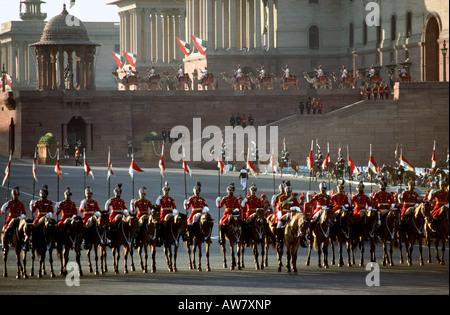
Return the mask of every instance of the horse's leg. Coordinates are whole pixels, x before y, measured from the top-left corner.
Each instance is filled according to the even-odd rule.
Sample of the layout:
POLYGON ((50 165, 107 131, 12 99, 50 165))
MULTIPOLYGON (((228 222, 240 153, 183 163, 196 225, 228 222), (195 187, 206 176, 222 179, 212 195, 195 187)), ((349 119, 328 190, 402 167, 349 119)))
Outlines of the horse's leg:
POLYGON ((171 245, 164 244, 164 252, 168 268, 169 271, 172 272, 173 272, 172 263, 171 265, 172 258, 171 245))
POLYGON ((352 242, 349 238, 346 242, 347 250, 347 254, 348 262, 347 266, 350 267, 352 266, 351 255, 351 248, 352 244, 350 243, 352 242))
POLYGON ((364 237, 360 237, 359 240, 360 256, 360 267, 364 267, 364 251, 365 247, 364 242, 364 237))
MULTIPOLYGON (((51 245, 48 251, 49 255, 50 268, 50 272, 51 278, 53 278, 55 277, 53 265, 53 251, 54 247, 55 246, 51 245)), ((60 269, 60 274, 62 274, 62 264, 60 264, 61 270, 60 269)), ((60 261, 62 261, 62 257, 60 253, 60 261)), ((45 273, 45 265, 44 267, 44 275, 45 273)), ((45 253, 44 251, 44 255, 45 257, 45 253)))
POLYGON ((210 264, 210 247, 211 243, 207 241, 205 243, 206 259, 207 267, 207 271, 209 272, 211 271, 210 264))
POLYGON ((291 257, 291 263, 294 275, 295 274, 297 274, 298 270, 297 271, 297 266, 298 248, 299 248, 297 244, 292 252, 291 257))
POLYGON ((113 265, 114 273, 118 274, 118 268, 116 260, 116 256, 117 248, 115 247, 113 247, 112 250, 113 261, 113 265))
POLYGON ((389 257, 388 259, 387 248, 387 239, 384 237, 382 237, 383 254, 383 266, 387 266, 385 265, 388 263, 389 257))
POLYGON ((178 245, 176 245, 174 246, 173 261, 173 268, 174 272, 177 272, 178 271, 176 265, 177 259, 178 245))
MULTIPOLYGON (((33 277, 34 277, 34 269, 35 255, 36 255, 35 251, 36 251, 35 249, 31 249, 31 269, 30 276, 33 277)), ((5 265, 6 267, 6 262, 5 265)))
POLYGON ((234 270, 234 269, 236 265, 235 252, 234 248, 234 244, 230 241, 230 246, 231 258, 232 260, 230 270, 234 270))
POLYGON ((446 242, 445 238, 446 239, 444 235, 441 238, 442 245, 441 258, 441 265, 445 265, 445 248, 446 242))
POLYGON ((291 274, 292 268, 291 270, 292 255, 292 251, 291 244, 290 244, 286 242, 286 267, 288 274, 291 274))
POLYGON ((6 277, 7 277, 7 258, 9 250, 9 246, 5 240, 4 239, 2 240, 3 244, 3 253, 4 267, 4 271, 3 276, 6 277))
POLYGON ((98 275, 99 274, 98 265, 98 246, 97 244, 93 244, 94 253, 95 265, 96 266, 95 271, 95 275, 98 275))
POLYGON ((316 237, 317 244, 318 260, 318 268, 322 268, 321 255, 322 257, 322 242, 317 238, 316 237))
POLYGON ((26 250, 23 250, 22 258, 23 262, 22 277, 25 279, 29 278, 28 277, 26 270, 27 252, 26 250))
POLYGON ((238 252, 238 266, 240 266, 239 270, 245 268, 244 261, 245 244, 243 243, 237 248, 238 252))
POLYGON ((252 246, 254 256, 255 270, 259 270, 260 268, 259 269, 259 264, 258 260, 259 258, 258 251, 258 247, 257 249, 258 244, 255 242, 251 242, 253 243, 252 246))
POLYGON ((226 270, 227 266, 226 253, 226 249, 225 240, 222 241, 224 242, 222 246, 221 244, 223 256, 223 268, 225 268, 226 270))
POLYGON ((156 252, 156 247, 154 243, 156 241, 152 241, 151 246, 151 255, 152 263, 151 272, 154 273, 156 272, 156 258, 155 260, 156 252))
POLYGON ((370 240, 370 248, 371 258, 371 262, 376 262, 376 254, 375 256, 376 244, 375 237, 371 237, 370 240))
POLYGON ((417 240, 418 241, 419 249, 419 260, 420 266, 423 266, 424 265, 423 256, 423 247, 422 249, 423 237, 421 236, 419 236, 417 240))
POLYGON ((130 256, 131 264, 131 271, 135 271, 134 259, 133 255, 134 257, 134 246, 132 242, 129 246, 128 244, 128 252, 130 256))
POLYGON ((305 265, 308 266, 310 266, 310 258, 313 244, 314 240, 312 236, 311 239, 309 243, 308 249, 308 253, 306 263, 305 265))
MULTIPOLYGON (((202 253, 202 243, 198 243, 197 245, 198 249, 198 270, 199 272, 202 271, 201 265, 202 253)), ((194 255, 194 259, 196 259, 195 258, 195 254, 194 255)), ((194 265, 196 261, 194 260, 194 265)))
POLYGON ((323 262, 324 268, 329 268, 328 261, 328 238, 325 238, 325 239, 322 244, 323 244, 322 250, 323 254, 323 262))
POLYGON ((399 254, 400 258, 399 263, 402 264, 404 263, 402 247, 402 237, 399 233, 398 238, 398 242, 399 254))
POLYGON ((389 266, 394 266, 393 254, 394 244, 395 239, 393 238, 391 238, 390 241, 390 249, 388 259, 388 263, 391 265, 389 266))
POLYGON ((138 254, 139 260, 141 271, 144 271, 145 274, 143 259, 142 258, 143 245, 144 247, 143 243, 142 245, 138 247, 138 254))
POLYGON ((278 267, 277 271, 280 272, 282 271, 282 262, 283 250, 283 246, 278 246, 278 244, 276 248, 277 252, 278 266, 278 267))
POLYGON ((20 256, 21 250, 22 248, 20 244, 17 244, 15 250, 16 258, 17 270, 16 279, 20 279, 21 275, 21 274, 23 271, 23 269, 21 261, 21 254, 20 256))
POLYGON ((42 278, 43 276, 43 268, 45 267, 45 263, 46 253, 47 249, 44 249, 40 256, 39 267, 38 278, 42 278))
POLYGON ((129 271, 128 270, 128 257, 130 250, 130 245, 124 245, 123 250, 124 266, 124 272, 126 275, 129 271))
POLYGON ((143 241, 144 251, 144 260, 145 258, 144 271, 142 272, 147 273, 148 273, 148 244, 144 242, 143 241))
MULTIPOLYGON (((335 253, 334 244, 334 240, 331 240, 330 243, 332 254, 332 260, 331 264, 334 265, 335 265, 335 253)), ((338 242, 338 247, 339 245, 339 240, 338 242)))
POLYGON ((89 244, 87 250, 86 248, 86 253, 88 261, 89 273, 93 273, 93 269, 92 267, 90 254, 92 249, 92 244, 89 244))
MULTIPOLYGON (((192 261, 191 253, 191 249, 188 241, 185 242, 186 246, 186 249, 188 254, 189 262, 189 269, 192 270, 195 268, 192 261)), ((194 252, 194 265, 195 263, 195 240, 193 245, 192 252, 193 254, 194 252)))
POLYGON ((76 262, 77 262, 79 269, 79 275, 82 276, 83 274, 81 264, 81 244, 77 244, 75 247, 76 262))
POLYGON ((265 239, 264 237, 261 241, 261 262, 260 267, 262 271, 264 269, 265 255, 266 255, 265 250, 265 239))

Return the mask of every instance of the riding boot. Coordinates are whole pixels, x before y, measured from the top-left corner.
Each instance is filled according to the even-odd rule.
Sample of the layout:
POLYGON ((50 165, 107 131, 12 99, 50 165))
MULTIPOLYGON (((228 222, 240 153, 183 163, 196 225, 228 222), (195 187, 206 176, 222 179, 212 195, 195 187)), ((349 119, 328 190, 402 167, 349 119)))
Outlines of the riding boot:
POLYGON ((279 249, 283 247, 284 241, 284 228, 276 228, 276 237, 277 249, 279 249))
POLYGON ((219 225, 219 245, 225 245, 225 227, 223 225, 219 225))

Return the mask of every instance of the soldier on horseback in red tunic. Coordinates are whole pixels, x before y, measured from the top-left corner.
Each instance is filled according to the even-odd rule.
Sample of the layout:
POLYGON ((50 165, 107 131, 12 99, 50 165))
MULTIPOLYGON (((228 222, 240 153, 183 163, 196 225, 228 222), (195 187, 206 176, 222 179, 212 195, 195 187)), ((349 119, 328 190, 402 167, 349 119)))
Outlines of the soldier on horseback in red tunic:
POLYGON ((362 181, 358 184, 357 189, 358 193, 351 198, 351 203, 353 204, 354 208, 354 213, 353 211, 355 221, 359 221, 362 220, 365 216, 367 212, 372 210, 372 202, 368 196, 364 193, 364 185, 362 181))
POLYGON ((40 191, 40 195, 41 199, 33 203, 32 202, 31 211, 33 213, 37 211, 38 215, 34 221, 33 223, 35 226, 37 222, 43 217, 47 215, 52 215, 54 212, 54 207, 53 202, 47 199, 48 197, 48 186, 44 185, 40 191))
POLYGON ((78 213, 76 204, 72 201, 71 202, 72 193, 69 186, 67 189, 64 193, 65 197, 65 200, 59 203, 58 202, 56 214, 57 216, 61 213, 63 214, 58 222, 58 226, 62 231, 66 225, 75 215, 76 217, 78 213))
POLYGON ((85 199, 82 200, 80 204, 79 210, 83 215, 83 224, 86 226, 87 221, 95 214, 97 214, 97 216, 100 216, 100 211, 101 211, 98 205, 98 202, 92 199, 93 191, 88 185, 85 190, 85 199))
POLYGON ((188 236, 190 245, 192 241, 192 228, 194 221, 194 217, 196 214, 200 214, 204 212, 209 212, 209 208, 204 198, 200 196, 201 188, 201 183, 197 182, 193 189, 194 195, 189 198, 189 199, 184 201, 184 207, 187 212, 192 207, 192 211, 190 214, 187 222, 188 224, 188 236))
POLYGON ((218 197, 216 200, 216 205, 219 209, 225 206, 225 210, 219 224, 219 244, 221 245, 225 244, 225 234, 226 228, 228 221, 229 216, 236 210, 240 211, 240 204, 238 198, 233 195, 235 191, 235 184, 231 182, 227 188, 228 195, 222 198, 218 197))
POLYGON ((4 204, 1 208, 1 213, 5 215, 8 210, 9 212, 8 217, 2 230, 5 236, 12 232, 12 227, 8 226, 12 220, 16 218, 21 218, 21 219, 25 218, 26 214, 25 206, 22 201, 19 200, 20 192, 19 187, 16 187, 11 191, 12 199, 4 204))
POLYGON ((433 218, 432 226, 433 230, 437 230, 436 224, 437 222, 446 211, 448 211, 449 205, 449 193, 445 188, 446 184, 444 180, 440 180, 439 185, 440 189, 433 193, 432 193, 429 199, 433 208, 431 214, 433 218))
POLYGON ((146 187, 143 187, 139 189, 139 194, 140 198, 137 200, 131 200, 130 205, 130 210, 132 213, 137 215, 137 219, 139 220, 145 215, 150 215, 150 213, 153 208, 153 206, 150 200, 146 199, 146 187))
POLYGON ((113 229, 116 225, 122 218, 125 214, 125 216, 129 216, 129 212, 126 206, 125 201, 121 198, 122 188, 121 190, 122 184, 117 184, 117 186, 114 190, 114 195, 116 196, 108 200, 105 204, 105 211, 106 211, 110 212, 109 221, 111 225, 111 229, 113 229))
POLYGON ((312 213, 310 216, 311 220, 310 229, 310 235, 312 234, 311 233, 314 229, 318 219, 321 215, 326 207, 332 207, 332 202, 331 198, 327 193, 327 186, 325 182, 322 182, 319 186, 319 188, 321 192, 313 197, 312 196, 311 202, 316 204, 315 208, 314 208, 312 213))

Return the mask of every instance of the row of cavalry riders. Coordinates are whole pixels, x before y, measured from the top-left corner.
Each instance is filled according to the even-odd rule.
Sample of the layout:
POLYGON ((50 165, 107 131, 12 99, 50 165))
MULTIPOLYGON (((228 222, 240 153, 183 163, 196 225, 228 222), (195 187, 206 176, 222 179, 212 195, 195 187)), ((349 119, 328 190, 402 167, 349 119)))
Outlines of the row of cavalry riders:
MULTIPOLYGON (((262 269, 268 265, 268 249, 270 243, 277 250, 278 271, 281 271, 283 250, 287 255, 286 267, 289 273, 296 273, 297 250, 310 242, 306 265, 310 264, 311 248, 318 250, 318 266, 328 268, 328 245, 330 241, 333 252, 332 264, 335 263, 333 243, 337 242, 339 249, 338 266, 344 266, 343 245, 347 246, 348 266, 355 265, 355 250, 360 247, 360 266, 364 266, 364 242, 370 240, 370 261, 375 262, 375 245, 381 238, 383 245, 383 264, 394 264, 392 258, 394 245, 399 245, 401 264, 403 260, 401 242, 405 242, 408 265, 412 264, 413 244, 419 242, 420 262, 422 266, 422 243, 425 238, 428 248, 428 262, 431 262, 430 245, 434 237, 437 263, 444 264, 445 243, 449 236, 448 217, 448 184, 442 181, 439 190, 432 192, 422 201, 414 190, 414 183, 410 182, 406 191, 397 198, 386 191, 386 182, 381 180, 380 191, 370 197, 364 193, 364 183, 359 183, 356 193, 350 199, 344 189, 344 182, 337 185, 337 193, 332 196, 327 194, 326 182, 319 184, 320 194, 294 194, 289 181, 279 185, 280 192, 269 201, 265 193, 259 198, 256 194, 258 188, 253 184, 248 195, 244 198, 234 196, 235 187, 233 182, 227 188, 227 196, 217 198, 216 207, 225 209, 219 225, 219 240, 223 253, 223 267, 227 269, 226 250, 226 239, 230 244, 232 262, 230 268, 244 268, 244 248, 249 245, 253 248, 255 269, 262 269), (439 257, 438 243, 442 242, 442 253, 439 257), (260 264, 258 246, 261 250, 261 260, 260 264)), ((176 270, 177 249, 180 243, 185 242, 189 257, 189 268, 201 270, 202 246, 205 242, 207 271, 210 271, 209 254, 214 223, 205 200, 200 194, 202 185, 198 182, 193 190, 194 195, 183 203, 186 214, 178 212, 173 198, 169 196, 170 188, 167 181, 154 205, 146 197, 146 187, 139 189, 140 199, 131 201, 129 211, 122 197, 121 183, 114 190, 115 196, 106 202, 105 209, 101 211, 96 201, 92 199, 92 189, 88 187, 79 208, 71 199, 72 194, 69 187, 65 192, 65 200, 55 205, 47 198, 49 189, 45 185, 40 191, 40 200, 30 202, 30 211, 38 215, 34 220, 26 217, 25 205, 19 200, 20 192, 18 187, 12 190, 12 200, 4 204, 1 209, 2 213, 10 212, 2 233, 4 276, 7 277, 7 258, 10 245, 15 247, 17 266, 17 278, 27 278, 26 265, 26 253, 31 250, 32 261, 31 272, 33 277, 35 254, 40 257, 38 277, 45 275, 45 258, 48 250, 52 277, 54 277, 52 250, 56 249, 60 258, 61 274, 65 276, 70 250, 74 248, 79 271, 82 276, 80 260, 82 246, 86 249, 90 272, 94 272, 89 254, 94 248, 95 256, 95 274, 99 274, 98 257, 100 255, 100 270, 107 273, 106 248, 111 246, 114 265, 114 273, 118 273, 120 247, 124 247, 124 273, 128 272, 127 266, 128 254, 131 258, 131 267, 134 272, 133 249, 138 248, 141 269, 147 273, 147 248, 151 249, 151 271, 156 272, 155 249, 163 245, 168 268, 171 272, 176 270), (53 220, 53 214, 62 214, 60 221, 53 220), (196 252, 197 248, 199 252, 198 263, 196 267, 196 252), (187 212, 191 207, 192 211, 188 217, 187 212), (83 218, 77 215, 83 212, 83 218), (146 254, 142 260, 142 251, 146 254)))

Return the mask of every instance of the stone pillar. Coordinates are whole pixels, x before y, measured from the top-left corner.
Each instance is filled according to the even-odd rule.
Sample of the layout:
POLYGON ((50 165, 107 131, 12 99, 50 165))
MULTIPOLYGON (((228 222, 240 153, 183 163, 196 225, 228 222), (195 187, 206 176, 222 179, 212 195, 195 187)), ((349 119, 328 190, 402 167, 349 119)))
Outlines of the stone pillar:
POLYGON ((237 0, 229 0, 229 47, 232 51, 236 49, 236 10, 235 1, 237 0))
POLYGON ((274 49, 274 0, 268 0, 269 21, 269 31, 268 46, 269 50, 272 49, 274 49))
POLYGON ((216 50, 222 50, 224 46, 223 45, 223 0, 216 0, 216 23, 215 21, 216 27, 215 37, 216 41, 216 50))
POLYGON ((212 1, 207 1, 205 2, 207 21, 207 40, 206 38, 207 44, 207 51, 212 51, 214 48, 215 41, 214 22, 213 16, 214 16, 213 10, 213 6, 212 1))
POLYGON ((255 0, 254 9, 255 17, 255 42, 254 46, 256 50, 260 50, 262 46, 261 43, 261 36, 262 34, 261 29, 262 31, 261 24, 261 0, 255 0))
POLYGON ((157 20, 156 22, 157 26, 156 37, 156 41, 153 41, 156 43, 157 47, 157 51, 156 60, 157 62, 162 63, 163 61, 163 28, 162 9, 157 9, 156 12, 157 20))
POLYGON ((150 13, 150 9, 144 9, 143 14, 144 21, 143 22, 144 29, 143 32, 144 39, 142 56, 142 60, 146 63, 151 60, 151 43, 152 43, 151 38, 151 34, 150 13))

